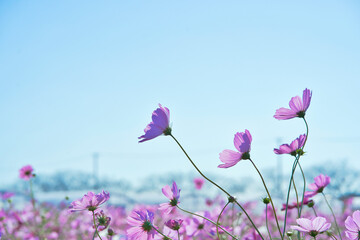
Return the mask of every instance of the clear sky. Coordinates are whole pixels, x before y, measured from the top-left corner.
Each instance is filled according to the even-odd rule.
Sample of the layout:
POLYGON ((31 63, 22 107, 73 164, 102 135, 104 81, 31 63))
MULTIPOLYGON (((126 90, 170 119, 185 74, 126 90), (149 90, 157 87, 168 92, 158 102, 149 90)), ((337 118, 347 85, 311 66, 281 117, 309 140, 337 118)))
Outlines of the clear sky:
MULTIPOLYGON (((278 107, 287 107, 291 97, 301 94, 306 87, 313 91, 313 98, 307 116, 310 127, 307 155, 302 159, 305 167, 322 163, 326 164, 346 159, 358 169, 360 143, 359 110, 360 72, 360 1, 334 1, 330 0, 308 1, 50 1, 0 1, 0 182, 11 182, 17 178, 19 167, 31 163, 39 175, 60 170, 77 170, 92 171, 92 153, 100 152, 100 175, 133 180, 152 174, 164 174, 170 171, 195 171, 180 150, 168 136, 139 144, 136 140, 150 120, 152 112, 159 103, 170 108, 174 134, 204 171, 222 176, 239 176, 256 174, 248 162, 243 162, 230 169, 217 169, 219 152, 226 148, 233 149, 233 134, 248 129, 253 135, 252 157, 261 170, 276 166, 276 157, 272 151, 280 142, 288 143, 306 131, 301 119, 278 121, 272 117, 278 107)), ((283 156, 284 171, 290 170, 292 159, 283 156)))

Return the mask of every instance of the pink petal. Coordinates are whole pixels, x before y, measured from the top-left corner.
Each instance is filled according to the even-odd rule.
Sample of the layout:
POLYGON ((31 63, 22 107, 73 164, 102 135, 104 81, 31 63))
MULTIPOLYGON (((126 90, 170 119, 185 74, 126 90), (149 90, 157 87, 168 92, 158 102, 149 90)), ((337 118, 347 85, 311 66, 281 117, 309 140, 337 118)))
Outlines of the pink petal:
POLYGON ((345 233, 348 239, 349 238, 351 240, 358 240, 358 234, 359 233, 355 232, 346 231, 345 233))
POLYGON ((247 130, 245 130, 245 133, 239 133, 241 134, 240 139, 241 137, 242 142, 239 147, 241 153, 249 152, 251 147, 252 137, 249 131, 247 130))
POLYGON ((359 230, 360 230, 360 211, 358 210, 354 212, 353 215, 353 220, 356 224, 357 225, 359 230))
POLYGON ((289 104, 289 105, 291 109, 292 110, 297 113, 298 112, 303 110, 303 106, 301 98, 298 96, 293 97, 290 101, 289 104))
POLYGON ((319 187, 317 184, 313 183, 312 183, 308 185, 308 188, 314 191, 317 191, 319 187))
POLYGON ((291 228, 298 231, 308 233, 306 232, 310 232, 308 230, 299 226, 290 226, 291 228))
POLYGON ((291 119, 297 117, 297 112, 296 112, 290 109, 284 108, 279 108, 281 109, 277 109, 275 115, 273 117, 276 119, 280 120, 284 120, 291 119))
POLYGON ((162 135, 164 130, 160 128, 152 122, 149 124, 148 124, 144 131, 145 131, 145 134, 139 137, 138 138, 138 139, 143 139, 139 141, 139 143, 142 142, 149 140, 150 140, 161 135, 162 135))
POLYGON ((324 232, 330 229, 331 225, 330 223, 325 223, 318 231, 320 232, 324 232))
POLYGON ((302 227, 308 230, 308 231, 313 230, 312 228, 312 224, 311 220, 304 218, 300 218, 295 221, 302 227))
POLYGON ((233 166, 240 161, 242 154, 238 152, 231 150, 225 149, 227 150, 223 150, 219 155, 220 160, 226 164, 222 164, 217 167, 221 168, 227 168, 233 166))
POLYGON ((316 231, 320 232, 319 230, 321 229, 326 222, 326 219, 322 217, 316 217, 312 222, 312 230, 316 230, 316 231))
POLYGON ((303 99, 302 97, 303 103, 303 109, 305 112, 308 108, 309 107, 312 95, 312 92, 308 89, 306 88, 303 92, 303 99))
POLYGON ((160 107, 155 110, 152 115, 152 120, 154 123, 154 124, 158 126, 164 131, 169 125, 168 110, 166 112, 165 108, 161 107, 161 105, 159 105, 160 107))
POLYGON ((241 135, 238 131, 234 136, 234 145, 236 149, 240 152, 240 146, 243 142, 241 136, 241 135))
POLYGON ((357 232, 359 229, 357 225, 353 220, 351 216, 348 216, 345 221, 345 227, 349 230, 355 232, 357 232))
POLYGON ((162 190, 163 194, 170 200, 172 200, 173 197, 172 192, 170 186, 167 185, 163 187, 162 190))

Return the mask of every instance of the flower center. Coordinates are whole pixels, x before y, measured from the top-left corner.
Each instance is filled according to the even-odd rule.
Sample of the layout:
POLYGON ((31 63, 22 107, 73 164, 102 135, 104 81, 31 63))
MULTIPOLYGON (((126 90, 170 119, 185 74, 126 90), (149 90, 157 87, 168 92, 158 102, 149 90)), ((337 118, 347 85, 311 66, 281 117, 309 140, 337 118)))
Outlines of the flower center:
POLYGON ((309 233, 310 236, 314 237, 319 233, 315 230, 311 230, 309 233))
POLYGON ((99 217, 98 220, 99 224, 105 226, 107 223, 107 218, 105 217, 99 217))
POLYGON ((322 193, 324 189, 324 187, 320 187, 317 191, 318 193, 322 193))
POLYGON ((175 198, 171 200, 170 203, 171 206, 177 206, 178 200, 177 202, 177 198, 176 200, 175 198))
POLYGON ((198 227, 199 231, 200 230, 204 228, 204 224, 199 224, 198 227))
POLYGON ((243 152, 241 159, 245 160, 250 159, 250 153, 249 152, 245 152, 244 154, 243 152))
POLYGON ((297 113, 297 117, 302 118, 304 118, 305 114, 305 111, 300 111, 298 112, 297 113))
POLYGON ((169 127, 167 127, 163 132, 164 135, 166 136, 171 134, 172 129, 169 127))
POLYGON ((31 171, 26 171, 25 174, 26 176, 30 176, 31 175, 31 171))
POLYGON ((146 230, 144 231, 148 232, 152 229, 152 225, 149 221, 145 221, 142 226, 143 230, 146 230))
POLYGON ((94 211, 98 208, 94 206, 93 206, 89 206, 88 209, 90 211, 94 211))

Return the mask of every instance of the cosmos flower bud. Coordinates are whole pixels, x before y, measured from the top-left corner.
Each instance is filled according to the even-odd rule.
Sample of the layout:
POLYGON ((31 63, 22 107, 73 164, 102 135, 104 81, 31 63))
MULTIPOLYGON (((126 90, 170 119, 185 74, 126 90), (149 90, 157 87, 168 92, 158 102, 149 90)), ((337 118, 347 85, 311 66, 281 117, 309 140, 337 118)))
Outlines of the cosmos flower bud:
POLYGON ((165 222, 165 225, 171 229, 176 230, 176 231, 180 229, 181 225, 183 222, 183 220, 181 219, 177 219, 179 220, 167 220, 169 221, 165 222))
POLYGON ((269 197, 265 197, 264 199, 263 197, 263 203, 265 204, 269 204, 270 202, 270 198, 269 197))
POLYGON ((236 202, 236 198, 232 196, 230 196, 229 198, 228 196, 228 201, 231 203, 236 202))
POLYGON ((311 208, 315 205, 313 204, 315 204, 313 200, 310 200, 308 204, 306 205, 311 208))

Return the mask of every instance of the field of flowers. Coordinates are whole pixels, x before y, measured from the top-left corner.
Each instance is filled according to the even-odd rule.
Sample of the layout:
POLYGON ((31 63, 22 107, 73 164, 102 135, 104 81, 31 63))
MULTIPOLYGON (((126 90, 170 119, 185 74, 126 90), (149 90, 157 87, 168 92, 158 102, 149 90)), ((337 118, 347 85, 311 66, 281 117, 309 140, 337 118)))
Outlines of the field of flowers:
POLYGON ((264 198, 260 201, 252 201, 246 202, 234 196, 203 173, 172 133, 169 109, 160 105, 152 114, 152 121, 146 126, 144 135, 139 137, 139 142, 144 142, 162 135, 168 136, 173 139, 200 176, 194 180, 195 189, 200 190, 205 182, 220 190, 224 195, 204 202, 203 207, 195 212, 190 211, 182 206, 181 187, 174 181, 165 186, 159 186, 164 196, 164 203, 157 205, 136 205, 131 209, 107 204, 112 194, 104 190, 98 193, 88 192, 80 199, 70 199, 57 205, 38 201, 32 185, 36 175, 32 165, 23 166, 19 171, 19 177, 29 183, 29 201, 22 207, 14 206, 12 199, 15 193, 3 192, 0 196, 3 202, 0 212, 0 233, 1 239, 106 239, 138 239, 142 240, 159 239, 243 239, 247 240, 282 239, 360 239, 360 210, 354 209, 351 197, 341 200, 342 207, 332 208, 335 200, 328 197, 326 190, 331 181, 330 177, 320 172, 308 184, 300 162, 306 145, 309 129, 305 116, 311 102, 312 92, 308 89, 304 89, 302 97, 296 96, 291 99, 288 108, 281 108, 276 110, 274 118, 280 120, 300 119, 304 122, 306 131, 289 144, 283 144, 274 150, 274 154, 286 154, 294 160, 288 181, 286 197, 282 202, 275 202, 261 173, 251 157, 252 134, 248 131, 234 133, 234 150, 230 149, 223 150, 219 155, 221 163, 217 168, 229 168, 248 160, 257 172, 264 189, 264 198), (294 175, 298 170, 304 178, 299 182, 295 181, 294 175), (317 205, 313 198, 322 199, 323 206, 317 205))

